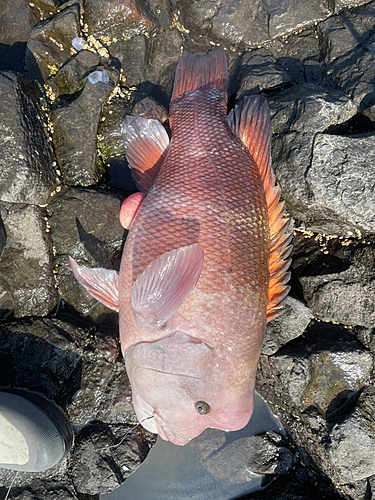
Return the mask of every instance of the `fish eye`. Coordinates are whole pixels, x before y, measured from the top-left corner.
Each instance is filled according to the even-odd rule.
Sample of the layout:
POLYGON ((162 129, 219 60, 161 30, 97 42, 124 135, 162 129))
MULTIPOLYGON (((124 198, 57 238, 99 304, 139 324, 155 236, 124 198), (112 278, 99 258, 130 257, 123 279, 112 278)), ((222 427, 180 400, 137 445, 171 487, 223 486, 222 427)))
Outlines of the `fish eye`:
POLYGON ((195 409, 197 412, 198 413, 201 415, 209 414, 211 412, 211 408, 209 404, 204 401, 198 401, 194 403, 195 409))

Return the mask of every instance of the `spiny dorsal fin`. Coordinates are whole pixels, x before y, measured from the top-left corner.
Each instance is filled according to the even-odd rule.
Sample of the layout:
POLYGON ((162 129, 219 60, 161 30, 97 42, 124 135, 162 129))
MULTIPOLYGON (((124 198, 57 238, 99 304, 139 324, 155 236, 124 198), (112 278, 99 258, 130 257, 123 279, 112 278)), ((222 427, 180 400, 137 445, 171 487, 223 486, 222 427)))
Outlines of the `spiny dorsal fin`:
POLYGON ((196 55, 188 52, 183 52, 180 58, 176 71, 171 103, 184 93, 195 90, 210 84, 220 90, 227 91, 227 69, 225 53, 223 47, 217 47, 203 56, 196 55))
POLYGON ((290 289, 287 283, 290 277, 290 272, 287 272, 291 262, 288 258, 292 249, 291 242, 292 234, 288 234, 290 220, 284 217, 285 203, 280 201, 281 189, 275 185, 275 177, 271 165, 271 129, 269 109, 266 99, 262 96, 252 96, 243 99, 228 116, 228 123, 233 132, 240 138, 257 164, 264 187, 268 211, 270 231, 270 251, 269 268, 270 274, 267 313, 267 322, 283 313, 286 297, 290 289))
POLYGON ((154 182, 166 153, 169 143, 169 138, 167 133, 163 126, 156 120, 126 115, 123 120, 121 126, 121 136, 126 149, 126 157, 138 187, 142 192, 147 193, 154 182))

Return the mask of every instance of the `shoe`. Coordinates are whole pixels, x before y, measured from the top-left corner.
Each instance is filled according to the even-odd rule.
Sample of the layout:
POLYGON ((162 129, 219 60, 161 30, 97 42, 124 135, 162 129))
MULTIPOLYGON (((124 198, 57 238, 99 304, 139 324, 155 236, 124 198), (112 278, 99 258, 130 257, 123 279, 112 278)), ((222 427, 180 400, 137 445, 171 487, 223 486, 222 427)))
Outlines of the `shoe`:
POLYGON ((72 427, 68 419, 59 407, 43 396, 23 389, 11 389, 1 388, 0 393, 0 467, 16 471, 39 472, 44 471, 54 466, 68 454, 73 441, 73 432, 72 427))

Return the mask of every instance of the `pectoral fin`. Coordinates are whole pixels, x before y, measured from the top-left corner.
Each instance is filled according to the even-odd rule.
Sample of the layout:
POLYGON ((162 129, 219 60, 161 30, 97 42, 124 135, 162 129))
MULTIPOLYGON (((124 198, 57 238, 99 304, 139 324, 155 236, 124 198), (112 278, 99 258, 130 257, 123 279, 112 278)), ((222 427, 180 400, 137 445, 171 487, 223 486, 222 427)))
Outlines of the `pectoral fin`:
POLYGON ((122 121, 121 130, 121 136, 126 149, 126 157, 138 187, 142 192, 147 193, 154 182, 164 158, 169 144, 169 138, 167 133, 163 126, 156 120, 126 115, 122 121))
POLYGON ((170 317, 176 312, 194 289, 202 271, 204 256, 203 248, 198 242, 191 245, 179 248, 165 253, 153 261, 149 265, 136 280, 132 288, 131 295, 132 307, 137 316, 146 324, 151 327, 162 328, 170 317))
POLYGON ((78 282, 84 286, 88 293, 107 307, 118 312, 119 308, 118 287, 118 273, 115 271, 102 268, 87 268, 79 266, 70 256, 69 258, 70 264, 74 275, 78 282))

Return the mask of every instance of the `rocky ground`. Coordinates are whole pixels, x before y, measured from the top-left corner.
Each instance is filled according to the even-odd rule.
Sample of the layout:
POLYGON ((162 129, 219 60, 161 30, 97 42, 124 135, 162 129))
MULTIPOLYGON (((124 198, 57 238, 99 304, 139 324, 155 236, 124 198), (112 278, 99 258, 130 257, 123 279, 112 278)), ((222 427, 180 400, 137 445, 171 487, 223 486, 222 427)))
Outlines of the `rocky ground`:
MULTIPOLYGON (((40 391, 65 409, 75 427, 76 440, 71 454, 62 465, 41 475, 17 474, 9 499, 95 500, 120 484, 145 458, 154 439, 137 426, 132 410, 130 389, 119 348, 116 315, 94 301, 74 280, 68 262, 68 254, 84 265, 118 269, 124 238, 117 216, 122 200, 133 190, 120 137, 120 123, 125 113, 155 118, 165 123, 176 63, 183 48, 200 54, 219 44, 226 49, 230 78, 230 107, 244 96, 263 92, 270 104, 273 133, 273 166, 295 228, 291 288, 286 313, 268 325, 256 387, 281 419, 288 437, 263 436, 260 447, 266 451, 255 467, 264 473, 270 489, 247 498, 299 499, 338 498, 368 500, 375 497, 375 395, 373 358, 375 350, 375 4, 348 0, 229 0, 155 0, 145 1, 94 0, 3 0, 0 7, 0 255, 0 384, 40 391), (269 449, 279 451, 279 463, 271 462, 269 449)), ((0 498, 4 498, 14 474, 4 470, 0 474, 0 498)), ((248 448, 232 446, 234 457, 248 448)), ((218 455, 211 465, 217 471, 218 455)))

